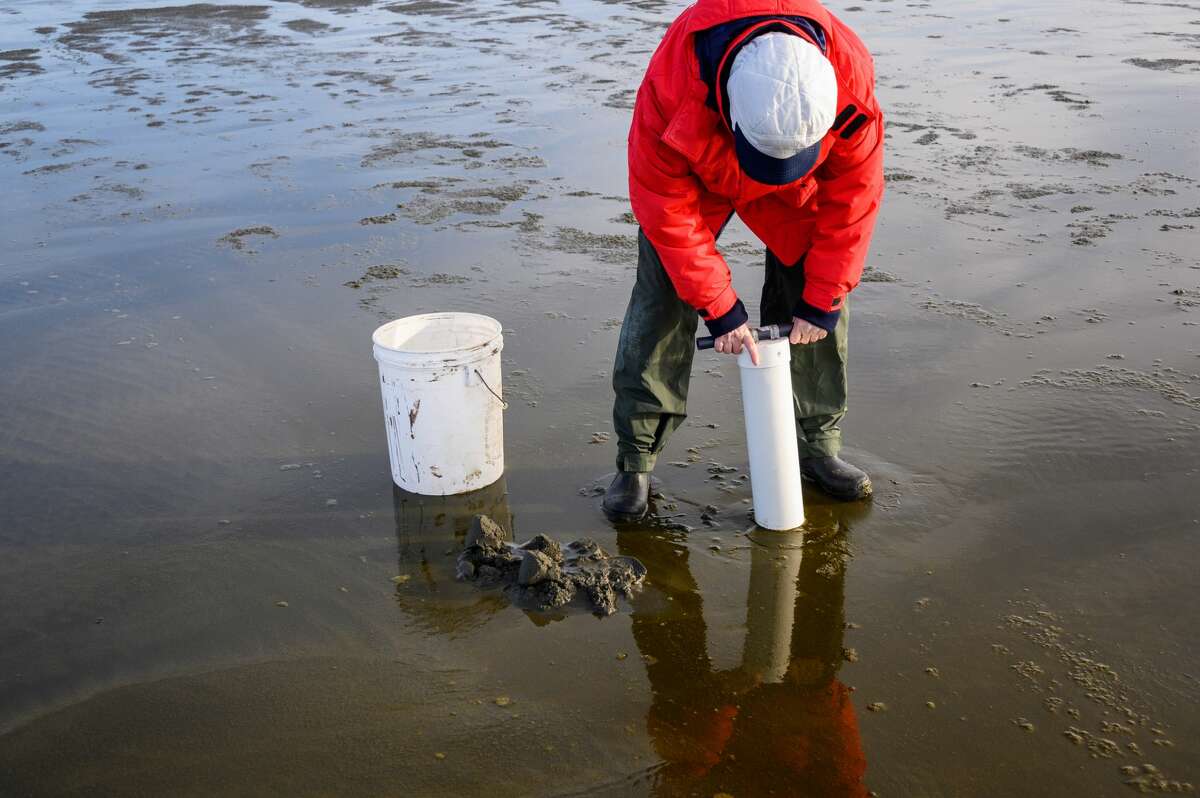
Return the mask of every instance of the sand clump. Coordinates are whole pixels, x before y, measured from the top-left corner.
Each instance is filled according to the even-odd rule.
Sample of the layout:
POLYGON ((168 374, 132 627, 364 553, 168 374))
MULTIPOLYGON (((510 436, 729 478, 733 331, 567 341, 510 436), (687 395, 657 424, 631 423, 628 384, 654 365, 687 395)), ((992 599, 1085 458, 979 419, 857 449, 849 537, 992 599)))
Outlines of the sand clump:
POLYGON ((1029 337, 1026 333, 1019 332, 1018 325, 1007 320, 1006 314, 988 309, 976 303, 939 297, 935 295, 933 298, 924 301, 921 305, 924 309, 952 318, 971 321, 981 326, 991 328, 1006 336, 1029 337))
POLYGON ((1187 289, 1181 288, 1172 290, 1170 293, 1175 299, 1176 306, 1184 310, 1195 307, 1200 307, 1200 287, 1193 289, 1187 289))
MULTIPOLYGON (((1124 784, 1142 793, 1159 792, 1192 793, 1195 786, 1190 782, 1167 778, 1158 767, 1145 761, 1144 745, 1148 743, 1158 749, 1174 747, 1174 741, 1168 738, 1166 726, 1140 708, 1135 686, 1125 682, 1117 670, 1100 660, 1098 652, 1091 649, 1086 638, 1071 633, 1065 628, 1061 617, 1035 602, 1013 602, 1014 612, 1003 617, 1004 625, 1047 653, 1040 664, 1031 660, 1021 660, 1008 667, 1022 678, 1025 687, 1043 696, 1042 705, 1052 726, 1067 718, 1059 732, 1064 739, 1083 750, 1093 760, 1140 760, 1143 764, 1127 764, 1119 767, 1124 784), (1088 703, 1098 714, 1090 730, 1085 716, 1088 703)), ((1034 732, 1034 724, 1022 717, 1013 722, 1027 732, 1034 732)), ((993 643, 993 651, 1011 657, 1012 649, 993 643)))
POLYGON ((377 264, 369 267, 361 277, 345 282, 345 286, 357 289, 362 288, 364 284, 371 282, 396 279, 410 273, 408 269, 398 264, 377 264))
POLYGON ((195 3, 157 8, 136 8, 87 12, 80 21, 66 23, 66 32, 56 39, 64 48, 95 54, 114 64, 135 63, 139 53, 148 50, 163 50, 174 54, 179 60, 202 60, 212 58, 213 54, 208 48, 215 45, 242 48, 289 44, 284 38, 263 33, 259 25, 270 16, 270 7, 262 5, 241 6, 195 3), (133 41, 152 42, 134 50, 128 43, 133 41))
POLYGON ((632 265, 636 263, 637 251, 637 240, 635 236, 620 234, 599 234, 571 227, 557 227, 554 242, 550 245, 550 249, 571 254, 587 255, 603 263, 632 265))
POLYGON ((645 566, 635 558, 610 555, 591 539, 581 539, 564 545, 545 535, 538 535, 521 545, 508 542, 504 530, 487 515, 477 515, 473 520, 458 560, 457 576, 461 580, 477 582, 485 587, 501 587, 518 606, 539 611, 546 611, 563 607, 582 597, 594 615, 601 617, 615 613, 618 596, 631 598, 642 585, 647 572, 645 566))
POLYGON ((1125 59, 1124 63, 1143 68, 1158 71, 1200 71, 1200 60, 1176 58, 1160 58, 1156 59, 1138 58, 1125 59))
POLYGON ((390 130, 374 131, 369 135, 373 138, 387 138, 387 143, 372 147, 369 153, 361 159, 361 167, 368 168, 384 165, 400 156, 407 155, 424 150, 439 150, 478 151, 508 147, 512 145, 493 139, 487 133, 477 133, 464 138, 457 138, 426 131, 413 132, 390 130))
MULTIPOLYGON (((420 225, 434 225, 458 214, 478 217, 499 215, 513 203, 522 199, 528 192, 528 186, 519 184, 483 185, 454 190, 449 189, 452 181, 397 181, 379 185, 375 188, 420 189, 418 193, 396 206, 397 211, 381 216, 362 219, 361 224, 380 224, 397 220, 401 216, 420 225)), ((520 226, 522 220, 494 225, 499 227, 520 226)))
POLYGON ((39 50, 32 48, 14 50, 0 51, 0 78, 11 78, 41 74, 44 70, 37 62, 40 56, 39 50))
POLYGON ((889 283, 900 282, 900 278, 896 275, 887 271, 868 266, 863 272, 861 276, 861 282, 866 282, 889 283))
POLYGON ((297 4, 307 8, 327 10, 336 13, 347 13, 357 9, 372 5, 376 0, 282 0, 297 4))
POLYGON ((1101 365, 1091 369, 1070 369, 1061 371, 1057 377, 1044 373, 1039 373, 1019 382, 1022 387, 1040 386, 1089 391, 1108 389, 1126 389, 1156 393, 1168 402, 1194 410, 1200 410, 1200 397, 1189 392, 1185 387, 1200 383, 1200 375, 1189 375, 1169 367, 1161 367, 1149 372, 1101 365))
POLYGON ((295 32, 313 35, 327 31, 331 29, 331 25, 307 18, 302 19, 292 20, 283 23, 284 27, 295 32))
POLYGON ((8 134, 25 131, 40 132, 45 132, 45 127, 40 123, 35 121, 25 120, 21 120, 4 124, 0 124, 0 135, 8 134))
POLYGON ((236 229, 221 237, 217 242, 230 245, 234 250, 252 252, 246 246, 246 239, 250 237, 265 237, 275 239, 279 238, 279 233, 271 227, 266 225, 259 225, 236 229))

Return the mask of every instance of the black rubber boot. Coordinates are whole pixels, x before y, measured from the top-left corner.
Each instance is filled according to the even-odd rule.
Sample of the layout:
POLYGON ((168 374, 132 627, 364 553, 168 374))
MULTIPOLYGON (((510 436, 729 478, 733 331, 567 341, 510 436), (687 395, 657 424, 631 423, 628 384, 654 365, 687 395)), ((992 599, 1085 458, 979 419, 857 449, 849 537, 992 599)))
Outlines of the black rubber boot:
POLYGON ((872 494, 872 486, 869 476, 862 470, 835 456, 802 458, 801 462, 802 476, 816 484, 824 492, 833 498, 848 501, 864 498, 872 494))
POLYGON ((647 513, 650 488, 650 474, 646 472, 618 472, 605 493, 602 507, 607 518, 614 522, 631 522, 641 520, 647 513))

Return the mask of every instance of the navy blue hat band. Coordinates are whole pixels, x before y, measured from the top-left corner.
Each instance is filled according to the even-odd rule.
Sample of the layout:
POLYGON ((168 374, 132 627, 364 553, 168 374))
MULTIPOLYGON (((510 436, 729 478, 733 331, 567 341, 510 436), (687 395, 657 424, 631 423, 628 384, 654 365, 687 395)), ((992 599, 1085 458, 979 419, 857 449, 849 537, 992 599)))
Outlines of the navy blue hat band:
POLYGON ((764 154, 753 146, 742 133, 739 126, 734 126, 735 152, 742 170, 750 177, 758 182, 769 185, 784 185, 803 178, 812 170, 820 153, 821 140, 788 158, 780 159, 764 154))

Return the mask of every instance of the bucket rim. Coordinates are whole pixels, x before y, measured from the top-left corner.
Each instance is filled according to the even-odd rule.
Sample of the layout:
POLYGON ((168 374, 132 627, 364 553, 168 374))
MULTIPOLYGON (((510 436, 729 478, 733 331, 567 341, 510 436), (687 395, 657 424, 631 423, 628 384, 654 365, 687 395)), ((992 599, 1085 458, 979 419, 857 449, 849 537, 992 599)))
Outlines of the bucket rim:
POLYGON ((447 356, 457 354, 466 355, 485 348, 502 336, 503 328, 499 321, 489 316, 470 312, 443 311, 411 315, 392 320, 376 328, 372 335, 372 341, 375 348, 383 352, 404 357, 415 357, 435 355, 447 356), (422 321, 443 320, 453 318, 467 318, 484 323, 491 328, 491 334, 482 342, 466 347, 449 346, 445 348, 424 350, 420 352, 396 348, 381 342, 381 338, 388 329, 403 324, 409 324, 422 321))

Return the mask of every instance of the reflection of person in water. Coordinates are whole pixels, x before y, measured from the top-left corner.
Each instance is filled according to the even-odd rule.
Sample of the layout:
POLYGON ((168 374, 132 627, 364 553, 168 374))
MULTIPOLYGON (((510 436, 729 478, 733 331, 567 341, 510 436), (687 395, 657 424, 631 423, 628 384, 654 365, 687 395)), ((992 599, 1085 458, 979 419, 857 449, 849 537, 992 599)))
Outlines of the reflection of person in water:
POLYGON ((829 543, 800 549, 798 537, 764 536, 754 542, 748 599, 747 632, 741 666, 731 671, 714 671, 708 653, 701 598, 687 565, 687 550, 682 540, 647 535, 644 531, 620 534, 620 552, 638 557, 647 565, 654 584, 634 601, 633 632, 646 666, 654 697, 646 721, 656 751, 664 761, 654 795, 661 796, 726 793, 737 795, 819 796, 826 798, 868 795, 863 782, 866 764, 848 688, 836 677, 843 658, 844 574, 839 555, 829 543))

